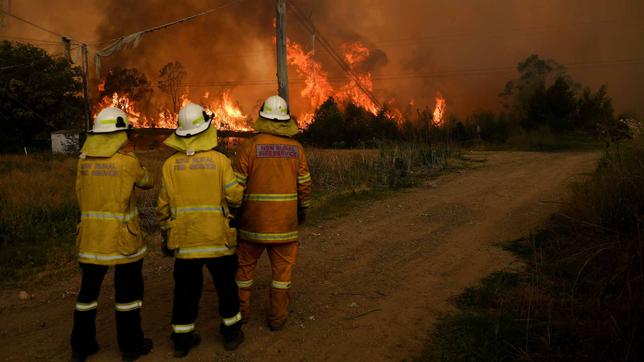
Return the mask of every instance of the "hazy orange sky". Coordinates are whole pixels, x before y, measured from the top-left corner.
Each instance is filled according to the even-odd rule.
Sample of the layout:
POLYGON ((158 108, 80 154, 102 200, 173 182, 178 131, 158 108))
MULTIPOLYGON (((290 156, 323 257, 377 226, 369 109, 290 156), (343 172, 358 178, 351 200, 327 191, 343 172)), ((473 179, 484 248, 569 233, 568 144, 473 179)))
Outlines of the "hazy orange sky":
MULTIPOLYGON (((498 95, 506 81, 516 76, 515 65, 533 53, 565 64, 576 81, 595 90, 602 84, 607 84, 617 112, 634 112, 644 117, 644 97, 641 90, 644 80, 644 0, 463 0, 459 1, 401 0, 297 0, 296 4, 309 14, 322 35, 338 49, 343 41, 357 40, 367 44, 375 55, 370 69, 373 73, 375 94, 384 99, 396 99, 402 105, 413 99, 418 106, 432 105, 435 94, 440 91, 448 100, 448 110, 460 116, 479 109, 501 109, 498 95)), ((167 62, 179 60, 186 66, 191 93, 216 92, 222 89, 221 82, 231 81, 233 93, 247 113, 255 112, 259 100, 276 90, 274 85, 256 82, 274 80, 275 68, 273 34, 274 0, 241 0, 215 14, 145 36, 138 48, 127 50, 104 62, 105 70, 114 65, 137 66, 155 84, 159 69, 167 62)), ((115 37, 154 26, 228 2, 223 0, 129 1, 13 0, 11 12, 46 28, 89 44, 92 57, 98 43, 115 37)), ((5 19, 6 26, 0 30, 0 38, 28 38, 58 55, 63 47, 44 42, 57 42, 57 37, 13 19, 5 19)), ((305 49, 311 49, 311 37, 290 13, 287 28, 290 37, 302 43, 305 49)), ((341 69, 318 46, 316 55, 335 82, 343 82, 341 69)), ((298 96, 301 84, 292 84, 291 94, 294 110, 305 108, 307 103, 298 96)), ((293 67, 289 72, 292 79, 298 77, 293 67)))

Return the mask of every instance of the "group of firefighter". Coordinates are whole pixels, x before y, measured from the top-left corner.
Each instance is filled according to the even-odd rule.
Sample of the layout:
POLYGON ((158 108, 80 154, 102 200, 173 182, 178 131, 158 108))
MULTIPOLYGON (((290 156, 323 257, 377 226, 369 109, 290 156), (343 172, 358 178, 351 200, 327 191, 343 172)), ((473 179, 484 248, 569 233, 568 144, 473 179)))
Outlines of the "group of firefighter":
MULTIPOLYGON (((263 103, 253 127, 258 133, 239 146, 234 162, 214 149, 218 144, 217 132, 210 115, 199 105, 190 103, 181 108, 178 117, 178 128, 163 143, 175 151, 163 164, 156 212, 161 226, 161 248, 164 255, 174 257, 174 294, 171 323, 175 357, 185 357, 191 349, 200 343, 200 336, 194 331, 202 289, 204 265, 210 273, 216 289, 221 320, 219 330, 226 350, 235 350, 244 340, 242 325, 249 320, 251 291, 256 265, 265 248, 273 268, 267 319, 268 327, 274 331, 282 330, 287 320, 291 277, 298 250, 298 225, 304 221, 306 208, 311 204, 311 179, 302 145, 292 138, 298 131, 285 100, 278 96, 271 96, 263 103)), ((82 281, 75 307, 71 337, 72 360, 82 361, 99 350, 95 323, 101 284, 110 266, 114 266, 115 311, 118 344, 124 360, 131 361, 151 352, 154 343, 142 332, 140 312, 143 304, 143 288, 142 264, 148 249, 142 236, 134 188, 149 189, 153 187, 153 179, 134 154, 128 131, 132 127, 127 114, 118 108, 107 107, 98 114, 82 148, 77 170, 76 191, 81 213, 77 239, 82 281)))

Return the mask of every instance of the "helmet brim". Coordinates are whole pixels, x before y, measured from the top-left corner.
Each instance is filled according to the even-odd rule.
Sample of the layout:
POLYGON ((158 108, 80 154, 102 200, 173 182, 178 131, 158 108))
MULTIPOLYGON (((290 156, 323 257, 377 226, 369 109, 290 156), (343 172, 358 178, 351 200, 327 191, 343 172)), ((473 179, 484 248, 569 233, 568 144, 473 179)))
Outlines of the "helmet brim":
POLYGON ((205 131, 210 127, 211 121, 207 121, 198 127, 188 130, 184 130, 177 128, 174 133, 178 136, 183 137, 189 137, 197 135, 205 131))
POLYGON ((127 131, 133 129, 133 127, 130 123, 127 128, 124 128, 112 130, 98 131, 100 130, 88 130, 87 133, 90 134, 106 134, 120 132, 127 131))
POLYGON ((264 118, 268 120, 281 121, 287 121, 291 119, 290 115, 288 114, 283 115, 268 113, 269 112, 260 111, 259 114, 262 118, 264 118))

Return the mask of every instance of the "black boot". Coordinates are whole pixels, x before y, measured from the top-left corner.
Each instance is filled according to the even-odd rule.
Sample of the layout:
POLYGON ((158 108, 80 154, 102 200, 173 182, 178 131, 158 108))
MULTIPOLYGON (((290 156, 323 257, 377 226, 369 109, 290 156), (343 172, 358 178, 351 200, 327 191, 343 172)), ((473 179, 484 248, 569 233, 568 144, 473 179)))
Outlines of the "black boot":
POLYGON ((136 360, 140 357, 149 353, 153 348, 153 344, 152 340, 148 338, 144 338, 142 344, 138 347, 131 351, 123 352, 122 355, 122 360, 127 362, 136 360))
POLYGON ((237 349, 245 339, 243 331, 240 329, 236 331, 238 333, 224 334, 224 349, 228 351, 233 351, 237 349))
POLYGON ((201 341, 200 335, 197 333, 190 333, 190 336, 184 336, 177 338, 176 336, 171 338, 174 342, 175 348, 174 357, 178 358, 182 358, 186 357, 191 349, 199 345, 201 341))
POLYGON ((74 362, 82 362, 86 361, 87 357, 91 356, 99 351, 99 345, 95 342, 89 349, 82 351, 73 351, 72 354, 71 361, 74 362))

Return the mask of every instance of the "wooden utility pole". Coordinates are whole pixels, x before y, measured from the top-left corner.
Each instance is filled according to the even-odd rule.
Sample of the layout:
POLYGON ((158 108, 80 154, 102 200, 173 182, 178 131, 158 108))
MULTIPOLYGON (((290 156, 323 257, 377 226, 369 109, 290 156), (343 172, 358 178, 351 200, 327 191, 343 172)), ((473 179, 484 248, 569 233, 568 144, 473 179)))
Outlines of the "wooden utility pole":
POLYGON ((71 63, 69 64, 73 63, 71 55, 71 38, 64 36, 66 37, 62 37, 62 40, 64 48, 64 52, 65 58, 71 63))
POLYGON ((11 14, 11 0, 0 0, 0 28, 8 28, 8 16, 4 15, 6 14, 11 14))
POLYGON ((277 16, 276 17, 276 29, 277 63, 278 93, 290 106, 289 97, 287 63, 286 31, 286 0, 277 0, 276 7, 277 16))
POLYGON ((89 131, 92 127, 92 122, 90 109, 89 92, 89 84, 88 73, 89 69, 88 62, 88 49, 86 44, 81 44, 82 64, 83 88, 84 103, 84 107, 86 122, 86 131, 89 131))

